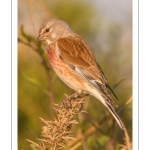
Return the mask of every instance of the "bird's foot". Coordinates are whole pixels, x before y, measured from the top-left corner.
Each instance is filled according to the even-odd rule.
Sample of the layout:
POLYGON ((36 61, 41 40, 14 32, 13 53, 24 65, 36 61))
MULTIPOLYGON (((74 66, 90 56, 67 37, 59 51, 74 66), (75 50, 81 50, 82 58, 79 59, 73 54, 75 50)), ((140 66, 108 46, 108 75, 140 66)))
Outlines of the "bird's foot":
POLYGON ((63 101, 63 102, 60 103, 60 106, 62 106, 66 108, 67 109, 74 107, 75 104, 76 106, 75 102, 79 103, 78 104, 78 108, 81 108, 78 110, 81 110, 82 109, 83 101, 85 98, 86 97, 89 95, 87 93, 85 96, 81 97, 81 92, 76 92, 71 95, 66 97, 63 101))
POLYGON ((78 92, 76 92, 71 95, 66 97, 63 101, 63 102, 60 103, 60 106, 64 105, 62 106, 65 107, 67 109, 68 108, 72 108, 72 100, 74 100, 80 96, 80 93, 78 92))

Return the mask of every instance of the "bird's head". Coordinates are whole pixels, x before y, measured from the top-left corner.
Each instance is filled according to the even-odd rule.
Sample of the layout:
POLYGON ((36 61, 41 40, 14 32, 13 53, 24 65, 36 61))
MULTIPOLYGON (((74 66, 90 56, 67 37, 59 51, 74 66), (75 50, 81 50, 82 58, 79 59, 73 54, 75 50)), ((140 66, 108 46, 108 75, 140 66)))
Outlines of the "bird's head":
POLYGON ((73 32, 65 22, 60 20, 54 19, 50 19, 46 21, 42 24, 42 25, 39 31, 39 35, 37 39, 37 41, 46 41, 48 45, 49 44, 53 43, 55 42, 61 38, 63 38, 73 35, 73 32))

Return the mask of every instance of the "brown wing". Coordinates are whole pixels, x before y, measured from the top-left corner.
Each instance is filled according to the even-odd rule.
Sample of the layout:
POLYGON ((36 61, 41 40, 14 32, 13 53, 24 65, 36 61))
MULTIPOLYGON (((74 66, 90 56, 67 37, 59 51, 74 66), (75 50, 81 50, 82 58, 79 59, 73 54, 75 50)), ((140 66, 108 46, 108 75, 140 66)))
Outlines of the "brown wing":
POLYGON ((68 63, 74 66, 80 67, 86 71, 87 71, 86 74, 88 74, 95 79, 99 80, 99 73, 96 62, 95 58, 92 52, 86 45, 84 41, 79 37, 76 36, 74 37, 65 38, 58 40, 58 46, 60 50, 61 57, 68 63), (96 70, 92 70, 96 67, 97 71, 96 70))
POLYGON ((58 40, 58 46, 61 52, 61 54, 66 60, 67 61, 72 64, 83 67, 88 67, 92 64, 94 63, 95 59, 91 51, 92 50, 87 49, 86 45, 85 44, 82 40, 82 39, 76 36, 75 37, 63 38, 58 40))
POLYGON ((97 63, 95 58, 91 50, 90 49, 83 40, 78 36, 74 36, 76 37, 71 37, 59 39, 57 43, 59 50, 60 57, 79 75, 90 84, 97 89, 105 93, 107 93, 107 88, 116 96, 110 87, 100 67, 97 63))

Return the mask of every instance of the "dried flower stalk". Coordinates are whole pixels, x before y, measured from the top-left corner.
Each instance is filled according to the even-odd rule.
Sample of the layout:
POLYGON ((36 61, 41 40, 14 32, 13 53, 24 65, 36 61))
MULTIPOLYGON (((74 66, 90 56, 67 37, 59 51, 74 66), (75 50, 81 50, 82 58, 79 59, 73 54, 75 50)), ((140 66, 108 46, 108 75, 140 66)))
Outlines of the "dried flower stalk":
POLYGON ((75 93, 70 96, 67 96, 60 105, 55 105, 54 109, 56 110, 57 114, 56 119, 55 117, 53 121, 47 121, 41 118, 40 118, 45 124, 45 126, 41 129, 43 129, 41 137, 42 136, 44 138, 40 139, 37 139, 41 142, 38 144, 30 140, 26 140, 31 143, 34 145, 34 149, 39 150, 61 150, 65 148, 67 143, 71 140, 76 139, 71 136, 72 131, 71 130, 71 129, 74 124, 78 124, 79 123, 75 120, 75 116, 81 111, 83 100, 88 96, 86 95, 82 97, 77 93, 75 93))
POLYGON ((125 141, 124 145, 121 145, 120 143, 121 150, 132 150, 132 143, 130 142, 130 138, 126 129, 124 131, 125 136, 124 139, 124 143, 125 141))

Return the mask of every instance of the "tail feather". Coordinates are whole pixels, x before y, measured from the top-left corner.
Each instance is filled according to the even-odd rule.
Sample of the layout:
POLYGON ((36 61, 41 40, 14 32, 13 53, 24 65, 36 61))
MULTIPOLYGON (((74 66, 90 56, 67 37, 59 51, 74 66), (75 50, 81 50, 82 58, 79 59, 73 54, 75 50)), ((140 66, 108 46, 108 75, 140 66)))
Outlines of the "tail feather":
POLYGON ((117 122, 120 128, 123 130, 125 129, 124 123, 123 123, 115 111, 115 109, 109 104, 104 105, 106 106, 113 116, 117 122))
POLYGON ((95 90, 94 89, 91 93, 91 95, 95 96, 95 97, 101 101, 104 105, 105 106, 106 106, 113 116, 121 129, 124 130, 125 128, 124 124, 119 117, 115 111, 114 107, 113 106, 114 101, 112 100, 108 93, 103 93, 99 91, 95 90))

